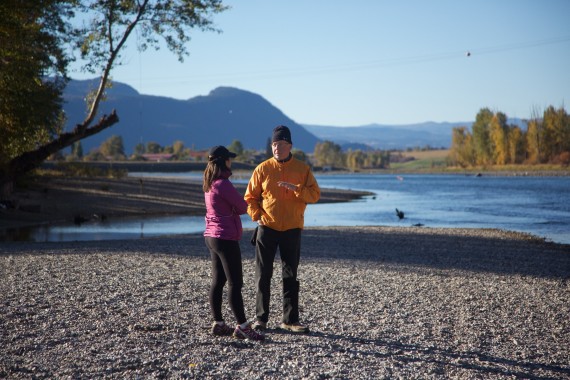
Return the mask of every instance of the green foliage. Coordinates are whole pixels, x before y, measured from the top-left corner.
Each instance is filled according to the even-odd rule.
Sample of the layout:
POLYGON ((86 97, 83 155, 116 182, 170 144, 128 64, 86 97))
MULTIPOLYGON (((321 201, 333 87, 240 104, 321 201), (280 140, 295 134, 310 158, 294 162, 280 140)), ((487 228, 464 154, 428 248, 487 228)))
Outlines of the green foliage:
MULTIPOLYGON (((4 194, 10 192, 15 179, 36 168, 48 157, 84 138, 94 135, 118 122, 119 118, 115 112, 102 116, 95 122, 100 102, 105 98, 105 90, 110 84, 110 74, 113 68, 121 63, 121 51, 136 28, 138 48, 142 51, 151 46, 158 49, 162 39, 170 51, 177 55, 181 62, 188 53, 187 47, 191 30, 219 31, 213 27, 212 15, 228 9, 220 0, 59 0, 27 1, 7 0, 0 3, 0 191, 4 194), (67 53, 84 58, 83 69, 100 75, 101 80, 97 89, 86 97, 88 112, 84 121, 78 121, 72 131, 63 132, 62 104, 61 93, 67 79, 66 74, 69 59, 67 53), (45 78, 56 78, 52 82, 45 78)), ((95 153, 87 158, 97 157, 95 153)))
POLYGON ((133 29, 137 27, 137 46, 140 51, 145 51, 148 47, 158 48, 160 42, 157 37, 161 37, 168 49, 176 55, 181 63, 188 54, 187 46, 190 39, 190 31, 195 28, 205 31, 220 31, 213 27, 212 14, 219 13, 229 8, 222 4, 221 0, 203 0, 199 1, 181 0, 142 0, 138 1, 101 0, 81 1, 76 6, 77 16, 90 21, 78 27, 75 45, 82 58, 86 60, 85 70, 95 73, 105 70, 110 62, 120 59, 120 51, 133 29))
POLYGON ((477 164, 484 165, 491 163, 490 124, 494 114, 487 108, 485 108, 480 110, 472 127, 473 147, 475 151, 475 156, 477 160, 477 164))
POLYGON ((69 3, 62 0, 48 0, 39 2, 29 1, 24 3, 17 1, 0 1, 0 165, 23 153, 49 141, 62 130, 63 120, 61 109, 62 105, 62 91, 67 79, 65 75, 69 60, 65 55, 62 44, 66 41, 68 26, 63 20, 70 15, 69 3), (55 78, 48 81, 48 77, 55 78))
POLYGON ((238 140, 233 140, 231 144, 227 146, 227 149, 230 151, 235 153, 239 156, 243 155, 244 149, 242 142, 238 140))
POLYGON ((161 153, 163 150, 162 146, 160 144, 150 141, 152 142, 148 142, 146 146, 146 153, 153 154, 161 153))
POLYGON ((144 145, 145 144, 139 143, 134 147, 134 155, 141 156, 146 153, 146 149, 144 145))
POLYGON ((116 160, 120 160, 125 159, 125 154, 124 149, 123 140, 121 136, 113 135, 106 140, 102 143, 99 149, 100 153, 107 158, 110 158, 116 160))

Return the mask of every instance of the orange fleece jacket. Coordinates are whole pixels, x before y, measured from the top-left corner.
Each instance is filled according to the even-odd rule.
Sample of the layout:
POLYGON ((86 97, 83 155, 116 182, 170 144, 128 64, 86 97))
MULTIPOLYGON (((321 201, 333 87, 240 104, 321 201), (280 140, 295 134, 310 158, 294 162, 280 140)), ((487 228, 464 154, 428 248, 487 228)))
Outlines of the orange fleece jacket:
POLYGON ((304 227, 304 212, 308 203, 316 203, 320 197, 320 189, 309 165, 293 157, 289 161, 281 163, 274 158, 270 158, 257 166, 253 173, 248 185, 244 198, 248 205, 247 212, 255 222, 261 220, 261 224, 278 231, 283 231, 291 229, 304 227), (296 192, 277 185, 280 180, 292 183, 298 186, 296 192))

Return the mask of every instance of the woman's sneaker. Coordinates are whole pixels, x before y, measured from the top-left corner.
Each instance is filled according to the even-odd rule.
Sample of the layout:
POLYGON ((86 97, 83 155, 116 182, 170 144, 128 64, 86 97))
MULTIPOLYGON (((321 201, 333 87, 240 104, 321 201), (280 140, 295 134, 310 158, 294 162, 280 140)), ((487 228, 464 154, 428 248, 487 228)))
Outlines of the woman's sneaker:
POLYGON ((235 329, 233 333, 233 338, 244 339, 263 341, 265 338, 265 336, 252 329, 250 325, 246 326, 248 327, 243 328, 238 325, 235 329))
POLYGON ((231 327, 224 323, 223 324, 219 324, 216 322, 214 322, 211 329, 212 334, 218 336, 228 336, 232 335, 234 331, 231 327))

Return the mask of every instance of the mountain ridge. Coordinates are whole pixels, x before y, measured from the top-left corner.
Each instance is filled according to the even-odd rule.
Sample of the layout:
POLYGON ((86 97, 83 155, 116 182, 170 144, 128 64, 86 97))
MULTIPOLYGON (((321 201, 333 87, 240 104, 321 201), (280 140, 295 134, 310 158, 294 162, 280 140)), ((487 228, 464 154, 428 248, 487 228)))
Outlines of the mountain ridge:
MULTIPOLYGON (((394 125, 374 123, 360 126, 331 126, 297 123, 260 95, 250 91, 224 86, 213 89, 210 93, 183 100, 161 96, 141 94, 131 86, 120 82, 113 82, 113 86, 106 91, 106 100, 101 102, 99 114, 104 114, 116 109, 120 120, 116 125, 82 141, 84 151, 88 152, 113 135, 121 135, 126 153, 130 154, 138 143, 156 142, 162 146, 169 146, 178 140, 183 141, 185 146, 197 150, 205 150, 214 145, 228 145, 234 140, 239 140, 246 149, 264 150, 274 127, 283 124, 291 128, 294 147, 312 153, 317 142, 328 140, 340 145, 344 149, 368 149, 397 150, 420 147, 447 148, 451 145, 452 129, 459 126, 471 127, 473 121, 455 122, 438 122, 428 121, 412 124, 394 125)), ((64 92, 64 110, 67 117, 66 130, 70 130, 85 118, 86 112, 85 98, 89 91, 98 88, 98 79, 84 80, 71 80, 64 92)))

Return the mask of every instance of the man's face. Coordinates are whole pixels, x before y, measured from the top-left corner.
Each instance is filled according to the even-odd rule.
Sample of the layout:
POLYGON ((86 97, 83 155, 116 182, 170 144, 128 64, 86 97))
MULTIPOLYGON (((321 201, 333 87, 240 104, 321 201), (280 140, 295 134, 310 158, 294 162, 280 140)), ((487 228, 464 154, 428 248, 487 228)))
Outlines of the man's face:
POLYGON ((284 160, 284 159, 288 158, 292 148, 292 144, 289 143, 283 140, 279 141, 277 141, 272 143, 272 150, 274 158, 278 160, 284 160))

